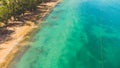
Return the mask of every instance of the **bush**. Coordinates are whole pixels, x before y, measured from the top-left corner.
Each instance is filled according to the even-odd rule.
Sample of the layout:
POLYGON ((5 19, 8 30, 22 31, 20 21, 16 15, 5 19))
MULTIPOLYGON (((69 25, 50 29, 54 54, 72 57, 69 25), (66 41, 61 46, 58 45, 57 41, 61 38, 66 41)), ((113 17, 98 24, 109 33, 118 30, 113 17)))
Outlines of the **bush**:
POLYGON ((51 1, 49 0, 0 0, 0 3, 3 3, 1 4, 0 5, 3 5, 1 6, 0 7, 0 22, 3 22, 7 24, 8 19, 11 19, 9 18, 14 17, 14 19, 15 19, 20 16, 20 15, 26 11, 30 10, 29 11, 35 10, 37 5, 42 2, 51 1))
POLYGON ((6 25, 8 20, 9 18, 10 20, 11 15, 9 10, 8 10, 6 6, 1 6, 0 9, 0 21, 5 23, 6 25))

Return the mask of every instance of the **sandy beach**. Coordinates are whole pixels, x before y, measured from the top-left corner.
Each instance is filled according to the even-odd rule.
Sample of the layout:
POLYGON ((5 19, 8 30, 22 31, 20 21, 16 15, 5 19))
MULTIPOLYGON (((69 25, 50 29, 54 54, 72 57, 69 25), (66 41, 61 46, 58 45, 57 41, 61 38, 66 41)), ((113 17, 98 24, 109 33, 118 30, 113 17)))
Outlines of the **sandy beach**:
POLYGON ((21 26, 17 26, 7 27, 8 30, 12 30, 15 32, 10 35, 11 39, 7 41, 4 41, 6 42, 0 44, 0 68, 7 68, 7 67, 9 64, 14 58, 18 52, 19 52, 20 48, 21 45, 19 45, 21 42, 22 41, 29 37, 29 35, 27 35, 35 29, 33 28, 36 28, 41 25, 37 25, 41 23, 35 24, 35 21, 40 20, 38 21, 42 21, 52 10, 57 4, 61 2, 61 0, 56 0, 58 1, 50 2, 46 3, 38 5, 38 6, 37 10, 33 12, 29 12, 28 15, 26 14, 23 19, 27 18, 29 19, 25 20, 25 24, 21 26), (41 12, 41 8, 43 8, 42 10, 41 12), (45 7, 47 8, 44 8, 45 7))

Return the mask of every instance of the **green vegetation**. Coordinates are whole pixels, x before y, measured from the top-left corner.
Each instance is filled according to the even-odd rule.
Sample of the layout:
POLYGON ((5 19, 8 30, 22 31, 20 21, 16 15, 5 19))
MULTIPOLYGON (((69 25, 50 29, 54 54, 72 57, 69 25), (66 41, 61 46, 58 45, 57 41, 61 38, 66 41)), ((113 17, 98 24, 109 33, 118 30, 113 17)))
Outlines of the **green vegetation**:
POLYGON ((0 22, 2 22, 6 24, 7 24, 7 21, 12 18, 11 17, 15 18, 13 19, 18 19, 20 15, 25 13, 27 11, 31 11, 35 10, 37 5, 40 3, 49 1, 51 0, 0 0, 0 22))

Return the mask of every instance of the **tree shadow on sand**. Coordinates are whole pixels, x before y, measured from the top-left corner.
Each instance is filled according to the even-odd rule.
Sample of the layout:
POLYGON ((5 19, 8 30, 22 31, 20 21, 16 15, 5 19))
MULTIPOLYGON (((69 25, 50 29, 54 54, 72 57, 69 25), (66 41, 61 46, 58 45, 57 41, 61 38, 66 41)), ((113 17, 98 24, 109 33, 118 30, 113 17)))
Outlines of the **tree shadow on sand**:
POLYGON ((4 43, 3 42, 13 39, 10 37, 10 33, 11 34, 15 31, 11 30, 9 30, 5 28, 1 27, 0 28, 0 43, 4 43))

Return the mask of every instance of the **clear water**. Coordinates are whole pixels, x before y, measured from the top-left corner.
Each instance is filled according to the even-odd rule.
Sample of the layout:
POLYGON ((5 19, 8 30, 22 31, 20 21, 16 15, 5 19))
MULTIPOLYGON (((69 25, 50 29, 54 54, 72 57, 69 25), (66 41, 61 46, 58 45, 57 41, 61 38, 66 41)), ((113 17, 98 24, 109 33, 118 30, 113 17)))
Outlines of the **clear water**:
POLYGON ((118 0, 64 0, 62 3, 57 6, 54 10, 46 19, 39 30, 34 36, 33 43, 23 56, 21 56, 19 60, 16 60, 16 63, 10 68, 120 68, 120 1, 118 0))

